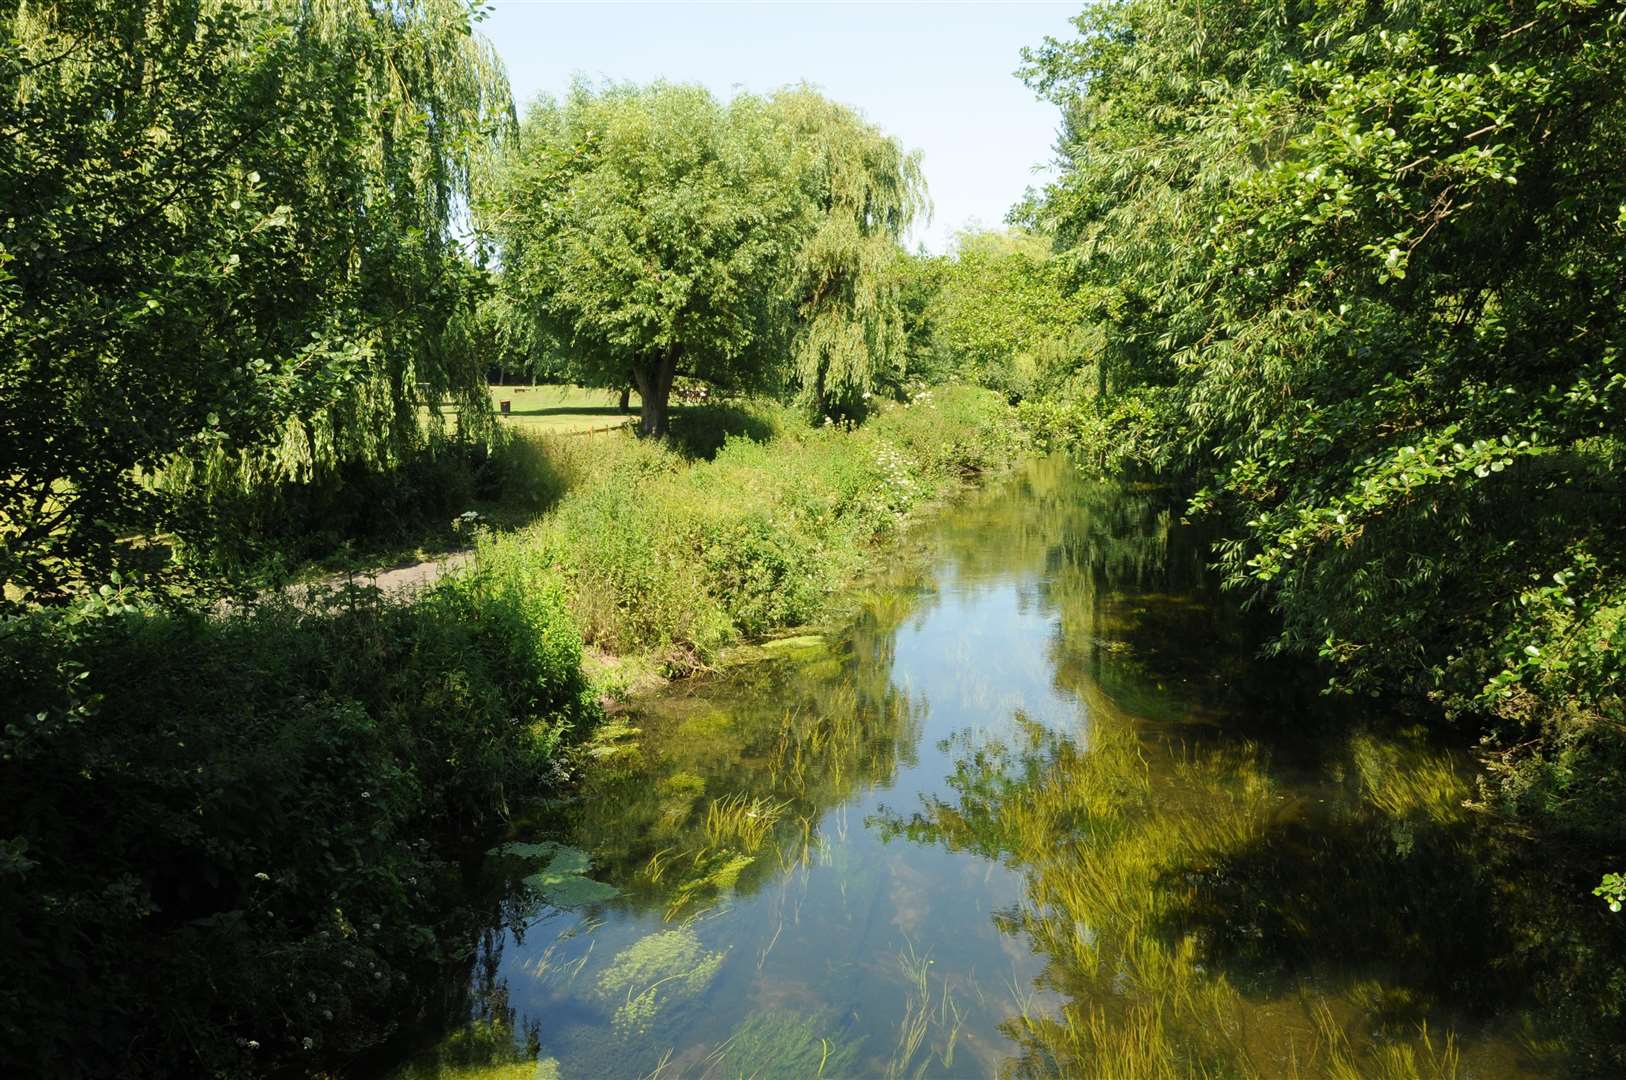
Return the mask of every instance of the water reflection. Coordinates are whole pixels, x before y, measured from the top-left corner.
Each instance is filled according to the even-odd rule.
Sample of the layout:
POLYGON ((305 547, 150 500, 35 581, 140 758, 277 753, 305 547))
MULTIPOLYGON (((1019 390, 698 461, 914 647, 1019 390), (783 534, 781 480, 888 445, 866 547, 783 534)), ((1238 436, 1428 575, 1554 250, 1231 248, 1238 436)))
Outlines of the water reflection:
POLYGON ((586 792, 532 831, 580 849, 615 897, 580 902, 520 885, 526 871, 493 860, 505 900, 445 1008, 458 1024, 451 1038, 405 1067, 402 1076, 1443 1076, 1539 1074, 1586 1056, 1523 1020, 1532 963, 1580 955, 1550 946, 1553 915, 1521 907, 1513 878, 1530 870, 1527 856, 1470 817, 1459 764, 1412 737, 1358 733, 1286 668, 1259 664, 1250 625, 1209 591, 1200 544, 1157 490, 1087 483, 1059 462, 1041 462, 946 513, 921 539, 924 552, 870 585, 843 632, 653 701, 603 737, 586 792))

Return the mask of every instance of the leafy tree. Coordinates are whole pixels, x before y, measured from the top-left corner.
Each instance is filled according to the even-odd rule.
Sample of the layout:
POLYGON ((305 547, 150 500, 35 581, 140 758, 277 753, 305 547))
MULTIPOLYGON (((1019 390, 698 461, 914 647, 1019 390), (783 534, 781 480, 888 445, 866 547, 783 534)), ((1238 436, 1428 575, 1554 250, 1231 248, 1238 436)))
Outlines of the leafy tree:
POLYGON ((633 382, 643 403, 642 433, 665 435, 671 383, 679 374, 734 388, 788 389, 798 381, 816 406, 867 391, 878 369, 902 354, 891 255, 921 196, 915 160, 850 112, 803 88, 768 100, 744 94, 722 104, 702 88, 659 83, 646 87, 577 85, 562 100, 542 99, 529 111, 499 181, 481 202, 482 219, 501 248, 507 316, 525 322, 510 337, 530 344, 554 373, 590 385, 619 388, 633 382))
POLYGON ((1080 294, 1072 289, 1066 262, 1051 258, 1049 238, 1018 230, 1005 232, 967 231, 957 235, 954 253, 939 265, 936 287, 926 313, 935 365, 943 373, 1002 392, 1014 401, 1068 373, 1091 355, 1095 335, 1080 294))
POLYGON ((770 110, 791 141, 790 172, 812 212, 812 227, 796 254, 791 289, 799 316, 793 336, 794 369, 804 400, 816 415, 858 409, 862 399, 885 373, 906 365, 907 331, 900 294, 899 245, 907 229, 928 203, 918 152, 910 153, 847 107, 831 102, 805 86, 778 93, 770 110))
POLYGON ((1102 457, 1142 461, 1189 479, 1195 509, 1223 521, 1227 538, 1217 551, 1231 585, 1272 602, 1284 621, 1279 647, 1321 655, 1342 688, 1430 697, 1453 714, 1484 716, 1507 753, 1495 759, 1510 803, 1596 840, 1619 833, 1626 685, 1618 644, 1626 634, 1626 489, 1622 489, 1626 267, 1626 178, 1608 165, 1626 151, 1626 32, 1618 6, 1579 0, 1532 4, 1451 0, 1376 8, 1349 0, 1285 9, 1274 3, 1125 2, 1091 7, 1073 41, 1051 41, 1029 54, 1028 80, 1063 106, 1062 175, 1036 209, 1090 284, 1108 291, 1106 362, 1119 376, 1114 394, 1073 414, 1102 457))
POLYGON ((587 385, 620 387, 633 380, 643 401, 642 432, 664 436, 671 385, 679 373, 726 385, 771 386, 781 377, 773 365, 788 343, 783 268, 795 245, 802 208, 785 179, 773 125, 761 100, 743 95, 724 106, 700 87, 670 85, 593 87, 579 82, 563 100, 541 99, 529 110, 497 188, 483 204, 485 218, 500 244, 509 310, 534 321, 535 331, 563 360, 563 373, 587 385))
POLYGON ((506 81, 490 48, 471 32, 476 12, 460 0, 234 3, 223 0, 48 0, 8 6, 0 55, 0 368, 0 574, 12 599, 51 593, 115 564, 120 533, 211 528, 153 481, 155 475, 244 484, 319 478, 347 462, 386 468, 427 439, 423 401, 454 399, 477 426, 487 409, 477 363, 460 343, 477 278, 457 244, 456 227, 470 184, 512 111, 506 81))

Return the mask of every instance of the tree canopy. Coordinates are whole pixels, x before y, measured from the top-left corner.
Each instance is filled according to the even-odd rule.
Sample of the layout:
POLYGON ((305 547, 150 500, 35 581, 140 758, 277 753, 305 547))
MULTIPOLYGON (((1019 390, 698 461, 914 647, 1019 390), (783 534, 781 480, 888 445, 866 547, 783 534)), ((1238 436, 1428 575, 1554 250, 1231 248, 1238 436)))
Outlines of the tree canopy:
POLYGON ((1020 229, 1004 231, 966 230, 958 234, 950 256, 926 259, 919 271, 929 279, 930 298, 925 305, 927 368, 942 378, 952 378, 995 389, 1014 402, 1038 392, 1051 393, 1098 349, 1099 329, 1091 323, 1082 295, 1073 286, 1070 264, 1052 256, 1050 238, 1020 229))
POLYGON ((1399 691, 1490 719, 1499 746, 1511 801, 1598 837, 1619 826, 1626 682, 1618 644, 1626 635, 1625 424, 1626 177, 1614 166, 1626 145, 1626 33, 1618 6, 1587 2, 1276 5, 1125 2, 1094 6, 1077 20, 1079 35, 1029 52, 1027 79, 1064 109, 1060 175, 1036 210, 1084 281, 1112 295, 1098 313, 1119 392, 1075 404, 1070 431, 1097 460, 1140 462, 1190 479, 1193 509, 1223 523, 1220 559, 1230 584, 1274 605, 1283 620, 1279 647, 1323 657, 1341 689, 1399 691))
POLYGON ((815 405, 867 392, 877 368, 901 359, 901 336, 892 258, 899 237, 921 205, 923 191, 915 159, 847 109, 802 88, 767 99, 741 94, 724 104, 700 87, 658 83, 647 86, 578 84, 562 100, 541 99, 528 112, 499 180, 480 202, 481 218, 501 251, 504 296, 499 317, 510 337, 547 357, 552 372, 593 386, 637 385, 644 404, 643 432, 664 435, 670 386, 680 373, 727 387, 787 390, 800 385, 815 405))
POLYGON ((0 448, 0 576, 15 596, 45 593, 114 565, 119 535, 189 526, 153 475, 253 483, 306 479, 350 461, 387 466, 437 432, 423 417, 424 401, 462 400, 475 423, 489 411, 474 354, 457 344, 478 279, 456 236, 470 184, 512 117, 506 79, 489 46, 471 32, 473 11, 459 0, 272 0, 268 3, 49 0, 10 5, 0 52, 0 202, 0 448))
POLYGON ((804 85, 775 95, 770 110, 790 141, 790 175, 797 181, 812 223, 795 256, 791 289, 798 317, 793 335, 794 377, 814 414, 827 414, 831 408, 853 410, 884 373, 904 366, 906 334, 899 294, 898 247, 911 223, 928 208, 918 153, 910 153, 845 106, 831 102, 804 85))

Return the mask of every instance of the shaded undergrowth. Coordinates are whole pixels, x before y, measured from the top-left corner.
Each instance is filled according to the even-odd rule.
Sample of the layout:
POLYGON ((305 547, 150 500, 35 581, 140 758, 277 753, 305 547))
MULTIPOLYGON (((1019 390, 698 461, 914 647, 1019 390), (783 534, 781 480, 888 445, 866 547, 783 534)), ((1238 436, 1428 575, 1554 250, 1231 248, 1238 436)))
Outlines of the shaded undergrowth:
POLYGON ((422 1008, 421 991, 483 921, 466 904, 457 855, 470 840, 499 830, 510 810, 558 787, 563 747, 591 728, 598 711, 580 671, 580 640, 555 587, 537 579, 486 569, 442 582, 409 605, 351 588, 296 605, 278 595, 244 611, 168 611, 112 599, 6 619, 0 626, 0 676, 15 709, 0 741, 0 942, 9 974, 0 994, 0 1062, 11 1075, 149 1077, 315 1071, 375 1045, 422 1008))

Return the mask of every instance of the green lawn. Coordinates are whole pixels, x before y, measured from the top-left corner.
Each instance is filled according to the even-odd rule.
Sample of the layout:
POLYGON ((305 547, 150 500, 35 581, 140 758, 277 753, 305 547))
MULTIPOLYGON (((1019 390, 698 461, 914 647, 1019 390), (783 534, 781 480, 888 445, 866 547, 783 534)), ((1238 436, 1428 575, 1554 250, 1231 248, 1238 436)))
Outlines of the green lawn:
POLYGON ((510 401, 510 411, 505 421, 528 431, 553 434, 570 434, 619 426, 635 419, 640 400, 634 392, 631 403, 633 414, 622 415, 617 408, 619 395, 614 391, 565 385, 544 385, 540 386, 490 386, 493 408, 499 410, 502 399, 510 401))

